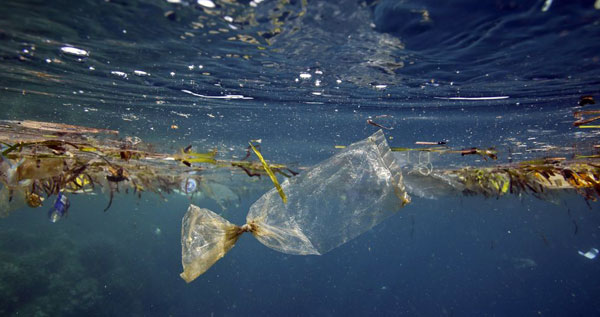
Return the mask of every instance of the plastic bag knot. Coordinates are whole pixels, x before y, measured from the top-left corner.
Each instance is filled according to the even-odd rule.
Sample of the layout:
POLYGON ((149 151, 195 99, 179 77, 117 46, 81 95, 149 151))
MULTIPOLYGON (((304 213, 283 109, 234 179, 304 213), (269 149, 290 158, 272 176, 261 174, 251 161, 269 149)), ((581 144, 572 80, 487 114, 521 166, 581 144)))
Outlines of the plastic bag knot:
POLYGON ((240 231, 241 233, 246 232, 256 232, 258 228, 257 224, 253 222, 249 222, 251 223, 247 223, 240 227, 240 231))

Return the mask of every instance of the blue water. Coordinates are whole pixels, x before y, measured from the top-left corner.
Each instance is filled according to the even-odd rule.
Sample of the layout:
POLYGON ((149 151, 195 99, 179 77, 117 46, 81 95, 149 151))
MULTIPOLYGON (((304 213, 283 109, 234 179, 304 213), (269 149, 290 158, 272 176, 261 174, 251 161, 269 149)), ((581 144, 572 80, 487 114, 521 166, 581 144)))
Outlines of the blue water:
MULTIPOLYGON (((598 96, 600 69, 600 10, 594 9, 594 1, 555 1, 543 12, 544 1, 388 1, 214 1, 215 8, 204 7, 192 1, 1 1, 0 15, 0 119, 50 121, 120 130, 122 135, 136 136, 169 153, 191 144, 197 149, 218 149, 221 158, 243 157, 249 140, 262 139, 262 152, 269 160, 308 167, 336 153, 334 146, 358 141, 378 130, 366 120, 394 129, 384 130, 391 146, 412 147, 416 141, 447 141, 452 148, 497 147, 500 163, 556 155, 590 154, 599 134, 595 130, 574 128, 573 112, 581 95, 598 96), (68 46, 85 50, 89 55, 80 57, 60 51, 68 46), (448 97, 503 97, 497 100, 452 100, 448 97), (543 146, 556 146, 555 150, 541 152, 543 146)), ((433 200, 414 197, 412 203, 374 229, 323 256, 288 256, 264 247, 250 235, 243 236, 231 252, 190 285, 181 280, 180 225, 190 200, 173 194, 165 201, 147 192, 139 200, 130 195, 117 195, 111 209, 103 214, 108 198, 100 194, 94 196, 72 195, 69 217, 58 223, 49 223, 44 209, 20 209, 0 222, 0 314, 34 316, 112 316, 269 315, 362 316, 366 315, 445 316, 591 316, 600 314, 599 262, 581 257, 576 251, 600 246, 600 206, 573 193, 561 195, 555 204, 528 196, 495 199, 461 196, 443 197, 433 200)), ((223 213, 230 221, 242 225, 248 208, 262 193, 253 190, 224 211, 212 201, 199 201, 203 206, 223 213)), ((470 156, 434 156, 435 168, 492 164, 470 156)))

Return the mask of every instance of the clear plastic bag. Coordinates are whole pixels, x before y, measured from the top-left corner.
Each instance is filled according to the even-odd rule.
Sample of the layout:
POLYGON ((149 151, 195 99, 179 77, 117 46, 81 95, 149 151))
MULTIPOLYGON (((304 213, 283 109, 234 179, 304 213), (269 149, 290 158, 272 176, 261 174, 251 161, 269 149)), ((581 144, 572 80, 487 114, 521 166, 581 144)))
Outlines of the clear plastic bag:
POLYGON ((184 268, 184 272, 180 275, 188 283, 207 270, 217 261, 221 258, 234 246, 242 232, 241 228, 229 222, 217 214, 209 210, 190 205, 182 221, 182 233, 181 237, 182 247, 182 261, 184 268))
POLYGON ((211 211, 191 205, 183 220, 182 239, 182 260, 184 271, 181 275, 188 283, 204 272, 234 246, 239 236, 244 232, 250 232, 263 244, 282 253, 305 255, 312 254, 321 255, 345 243, 370 229, 393 214, 410 201, 404 187, 400 168, 395 162, 382 131, 379 131, 365 140, 352 144, 337 154, 299 175, 283 182, 281 186, 287 196, 288 202, 284 204, 277 191, 273 189, 266 193, 251 206, 244 226, 236 226, 211 211))

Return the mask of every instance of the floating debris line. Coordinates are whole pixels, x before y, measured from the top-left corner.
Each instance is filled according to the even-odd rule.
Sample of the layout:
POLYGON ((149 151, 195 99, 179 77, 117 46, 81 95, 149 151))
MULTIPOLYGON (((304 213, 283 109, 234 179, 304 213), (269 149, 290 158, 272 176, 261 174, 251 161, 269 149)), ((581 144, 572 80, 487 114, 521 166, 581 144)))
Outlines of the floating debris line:
POLYGON ((45 204, 49 197, 71 194, 94 194, 99 190, 108 194, 109 200, 106 210, 111 206, 114 193, 130 192, 138 196, 145 192, 151 192, 161 196, 176 192, 180 193, 183 186, 185 195, 192 196, 200 192, 207 197, 220 201, 219 193, 227 192, 229 196, 236 197, 234 184, 229 184, 234 178, 240 188, 250 176, 268 175, 266 168, 273 174, 282 174, 285 178, 298 173, 284 165, 269 163, 265 161, 217 159, 217 150, 200 153, 192 151, 191 145, 173 154, 156 152, 154 145, 145 143, 136 137, 118 138, 119 132, 115 130, 100 129, 56 123, 31 121, 0 121, 0 216, 7 216, 11 211, 26 205, 35 208, 45 204), (199 185, 189 187, 191 183, 199 185))
MULTIPOLYGON (((25 120, 21 121, 0 121, 0 215, 7 216, 11 211, 23 206, 38 207, 55 200, 48 198, 62 194, 93 194, 99 190, 109 195, 107 209, 111 206, 114 193, 130 192, 139 196, 144 192, 151 192, 161 196, 176 192, 190 196, 202 194, 223 204, 223 200, 218 193, 227 192, 229 197, 237 197, 235 190, 253 182, 247 180, 266 175, 270 177, 282 200, 287 201, 286 195, 274 174, 280 174, 286 179, 299 174, 284 164, 267 163, 253 143, 242 160, 230 160, 217 158, 218 151, 195 152, 190 145, 175 153, 159 153, 154 145, 145 143, 136 137, 123 137, 115 130, 92 128, 65 124, 25 120), (198 185, 192 190, 181 190, 191 182, 198 185), (256 154, 259 160, 249 160, 251 154, 256 154)), ((418 168, 420 176, 444 185, 451 192, 497 196, 528 193, 541 198, 550 197, 555 190, 573 190, 588 200, 596 201, 600 196, 600 154, 577 156, 572 160, 550 158, 490 167, 466 167, 458 169, 434 169, 430 164, 423 168, 418 168)), ((456 149, 449 148, 444 142, 429 142, 421 141, 417 144, 438 146, 416 148, 390 147, 391 152, 422 152, 464 156, 476 155, 486 161, 497 159, 497 150, 493 148, 483 149, 478 148, 456 149)), ((408 187, 415 188, 419 186, 418 182, 408 187)), ((408 176, 408 181, 418 179, 408 176)), ((345 150, 347 146, 335 146, 345 150)))

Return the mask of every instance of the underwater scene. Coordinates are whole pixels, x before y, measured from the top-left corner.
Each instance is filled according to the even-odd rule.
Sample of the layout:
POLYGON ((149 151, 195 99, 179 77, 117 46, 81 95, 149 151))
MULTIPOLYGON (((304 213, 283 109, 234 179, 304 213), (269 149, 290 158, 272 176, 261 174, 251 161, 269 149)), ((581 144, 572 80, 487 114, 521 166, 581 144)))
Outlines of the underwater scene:
POLYGON ((0 1, 0 316, 600 316, 600 102, 600 0, 455 0, 82 0, 0 1))

